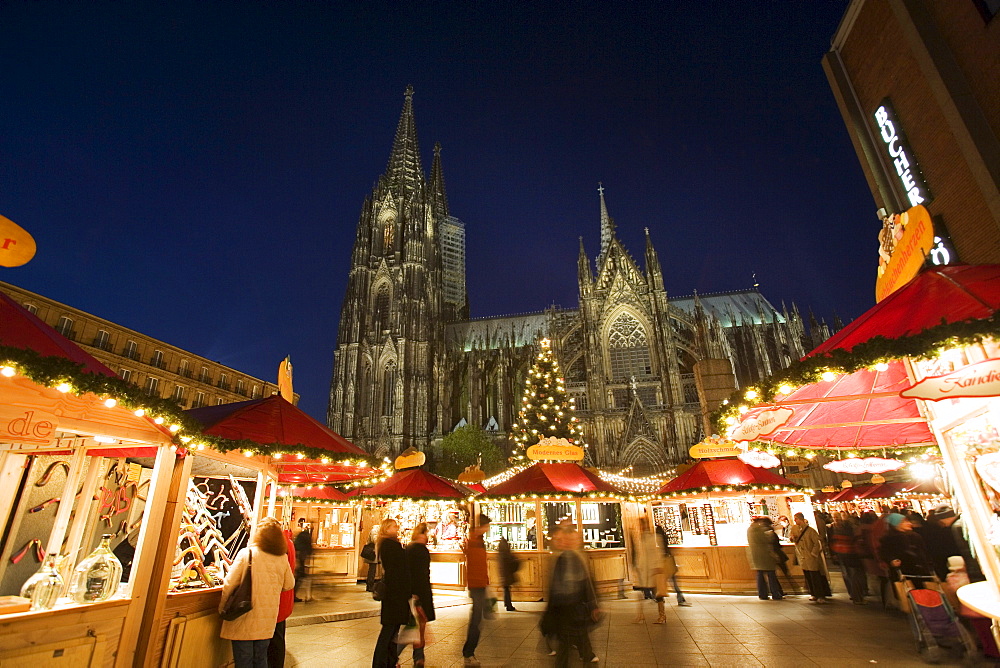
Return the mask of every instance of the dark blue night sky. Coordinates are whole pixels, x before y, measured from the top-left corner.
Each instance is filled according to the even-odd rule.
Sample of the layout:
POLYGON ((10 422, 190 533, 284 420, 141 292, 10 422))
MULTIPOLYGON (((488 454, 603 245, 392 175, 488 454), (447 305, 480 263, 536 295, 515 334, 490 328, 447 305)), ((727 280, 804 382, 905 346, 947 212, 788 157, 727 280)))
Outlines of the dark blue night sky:
POLYGON ((873 303, 877 231, 876 209, 820 65, 847 1, 761 2, 363 2, 352 6, 318 2, 0 3, 0 86, 5 98, 0 119, 0 212, 34 234, 39 255, 25 267, 0 270, 0 278, 265 379, 274 379, 279 359, 291 353, 302 407, 322 420, 350 251, 362 202, 386 164, 406 85, 411 83, 425 170, 435 141, 441 142, 450 210, 467 224, 468 282, 474 317, 577 305, 576 260, 580 235, 592 258, 599 249, 598 181, 626 246, 641 259, 644 227, 649 227, 672 295, 748 288, 754 275, 773 304, 795 301, 822 316, 853 318, 873 303))

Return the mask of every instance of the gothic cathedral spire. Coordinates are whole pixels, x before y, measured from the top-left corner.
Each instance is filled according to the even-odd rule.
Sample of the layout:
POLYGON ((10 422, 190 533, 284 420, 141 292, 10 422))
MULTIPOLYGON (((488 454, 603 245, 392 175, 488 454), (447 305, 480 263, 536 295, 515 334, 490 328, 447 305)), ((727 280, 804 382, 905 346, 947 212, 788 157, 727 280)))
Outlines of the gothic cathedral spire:
POLYGON ((405 93, 403 109, 398 124, 385 176, 390 186, 400 187, 404 190, 411 191, 420 187, 424 181, 424 174, 421 163, 412 103, 414 91, 413 86, 407 86, 405 93))

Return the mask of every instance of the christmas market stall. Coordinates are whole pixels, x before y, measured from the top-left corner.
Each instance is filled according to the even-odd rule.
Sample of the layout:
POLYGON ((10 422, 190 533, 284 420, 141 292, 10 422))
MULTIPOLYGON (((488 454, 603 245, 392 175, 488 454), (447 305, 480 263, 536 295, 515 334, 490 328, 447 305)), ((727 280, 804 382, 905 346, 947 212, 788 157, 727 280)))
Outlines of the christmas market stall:
MULTIPOLYGON (((796 512, 802 512, 811 520, 812 512, 807 490, 776 474, 738 459, 701 459, 692 467, 663 486, 648 502, 653 522, 663 530, 678 566, 677 576, 683 590, 707 592, 742 593, 756 592, 756 575, 750 568, 747 555, 747 530, 754 517, 765 516, 772 518, 776 532, 782 537, 783 550, 790 555, 794 552, 792 544, 783 537, 781 517, 789 522, 796 512)), ((798 570, 792 567, 793 576, 798 570)))
POLYGON ((0 519, 5 527, 0 543, 0 665, 132 666, 145 603, 156 593, 150 586, 156 568, 157 544, 169 498, 171 475, 183 460, 173 439, 185 423, 179 406, 153 397, 117 378, 115 374, 5 295, 0 294, 0 519))
POLYGON ((486 493, 477 499, 478 511, 492 518, 491 527, 485 538, 489 555, 491 581, 500 582, 496 549, 501 536, 506 538, 521 562, 518 572, 519 581, 512 589, 513 600, 541 600, 546 589, 551 546, 549 540, 561 523, 567 522, 579 532, 599 593, 614 592, 627 577, 625 532, 623 527, 622 496, 618 489, 591 471, 568 459, 583 459, 583 449, 569 444, 542 442, 528 449, 528 458, 545 458, 530 466, 512 470, 491 480, 486 493))
MULTIPOLYGON (((857 515, 869 511, 881 515, 895 508, 913 509, 926 516, 931 509, 940 504, 949 502, 949 497, 931 481, 902 481, 886 482, 884 481, 864 484, 853 484, 838 490, 832 487, 826 488, 812 498, 814 506, 829 513, 844 512, 857 515)), ((875 474, 872 479, 877 480, 882 476, 875 474)))
POLYGON ((796 443, 802 448, 840 446, 858 456, 864 447, 888 448, 905 457, 908 432, 921 426, 930 436, 916 438, 941 447, 943 488, 954 492, 967 536, 987 580, 962 587, 957 594, 968 606, 995 620, 1000 619, 1000 519, 1000 481, 996 474, 1000 457, 1000 439, 995 425, 1000 423, 1000 314, 1000 265, 956 265, 927 268, 895 290, 884 292, 880 302, 796 364, 752 389, 753 397, 736 397, 717 417, 735 429, 769 411, 788 411, 760 436, 776 443, 796 443), (832 402, 834 414, 815 399, 836 386, 856 385, 856 403, 872 403, 885 396, 916 403, 918 415, 899 420, 849 422, 841 405, 851 405, 848 400, 832 402), (863 389, 866 379, 895 372, 900 380, 878 398, 863 389), (842 429, 841 438, 814 443, 823 423, 830 429, 842 429), (818 416, 807 431, 802 429, 806 414, 818 416), (872 430, 882 430, 878 438, 863 440, 872 430))
POLYGON ((471 499, 474 493, 463 485, 431 473, 422 468, 425 462, 425 454, 410 447, 394 461, 396 472, 386 479, 361 491, 358 497, 363 503, 363 515, 362 534, 358 542, 362 544, 374 536, 371 527, 376 527, 383 519, 392 518, 400 522, 399 538, 403 545, 407 543, 414 527, 424 521, 428 526, 428 547, 431 557, 431 583, 436 588, 459 590, 466 589, 465 562, 461 544, 467 538, 471 519, 471 499))
MULTIPOLYGON (((293 529, 294 517, 283 515, 284 504, 278 504, 278 484, 341 482, 378 472, 359 449, 300 410, 279 394, 261 399, 187 410, 185 415, 201 429, 187 444, 190 450, 184 466, 172 480, 175 504, 164 525, 160 540, 162 553, 154 584, 160 595, 151 599, 144 618, 140 643, 143 666, 214 666, 228 661, 229 643, 220 639, 218 610, 222 581, 237 552, 247 544, 259 519, 273 515, 293 529)), ((352 544, 341 558, 326 559, 321 550, 307 566, 324 575, 324 569, 332 569, 335 574, 353 580, 356 550, 352 544)))

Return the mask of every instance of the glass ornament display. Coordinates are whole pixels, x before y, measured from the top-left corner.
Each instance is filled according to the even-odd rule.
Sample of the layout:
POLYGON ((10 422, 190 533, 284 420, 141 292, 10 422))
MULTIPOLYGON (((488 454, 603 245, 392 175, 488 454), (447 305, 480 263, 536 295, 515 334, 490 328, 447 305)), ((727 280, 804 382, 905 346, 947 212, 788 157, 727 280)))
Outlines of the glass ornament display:
POLYGON ((70 593, 70 597, 78 603, 84 604, 101 602, 110 598, 117 592, 123 571, 122 565, 112 552, 110 545, 112 536, 104 533, 100 544, 91 554, 78 565, 74 571, 70 593))
POLYGON ((31 600, 30 611, 39 611, 48 610, 53 607, 63 591, 64 581, 57 568, 57 555, 49 554, 45 558, 39 570, 26 581, 20 591, 20 596, 31 600))

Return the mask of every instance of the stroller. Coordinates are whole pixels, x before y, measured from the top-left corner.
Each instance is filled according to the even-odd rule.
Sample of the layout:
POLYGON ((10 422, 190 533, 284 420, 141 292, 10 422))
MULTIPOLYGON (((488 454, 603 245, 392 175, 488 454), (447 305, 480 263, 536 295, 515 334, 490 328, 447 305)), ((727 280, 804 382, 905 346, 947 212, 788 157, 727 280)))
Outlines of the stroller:
POLYGON ((948 654, 961 656, 965 664, 971 666, 981 665, 982 658, 975 640, 970 633, 963 625, 947 600, 940 591, 940 584, 936 576, 912 575, 901 575, 901 582, 906 598, 905 603, 901 600, 901 608, 905 611, 909 608, 910 625, 916 642, 918 651, 925 662, 933 664, 940 662, 948 654), (929 583, 930 588, 917 588, 913 585, 917 582, 929 583))

